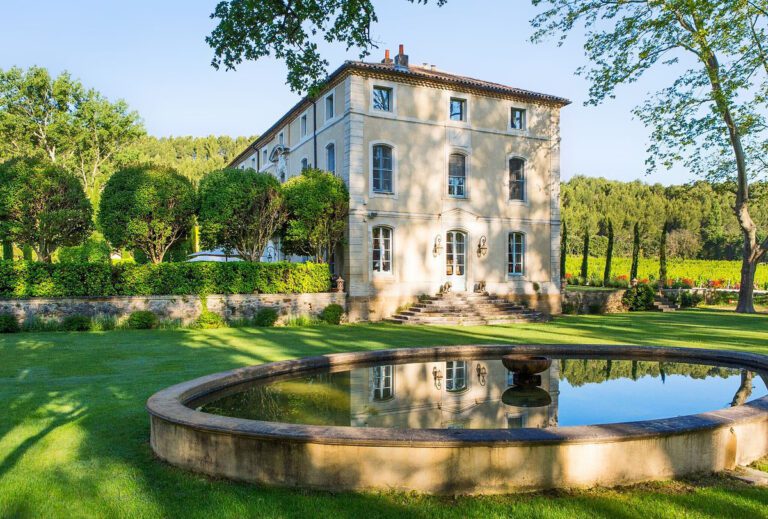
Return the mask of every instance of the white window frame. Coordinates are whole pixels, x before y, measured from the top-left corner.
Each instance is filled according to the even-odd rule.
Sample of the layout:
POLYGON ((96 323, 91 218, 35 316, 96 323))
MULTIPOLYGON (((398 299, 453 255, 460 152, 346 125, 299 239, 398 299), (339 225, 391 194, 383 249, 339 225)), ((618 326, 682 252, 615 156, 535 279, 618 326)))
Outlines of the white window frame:
POLYGON ((269 163, 269 156, 268 147, 264 147, 262 150, 262 158, 261 169, 264 169, 268 167, 269 163))
POLYGON ((370 368, 371 386, 371 401, 383 402, 395 398, 395 375, 394 364, 374 366, 370 368), (376 385, 377 377, 380 384, 376 385), (388 368, 389 373, 385 374, 388 368), (389 392, 384 396, 385 391, 389 392), (377 374, 377 369, 380 372, 377 374))
POLYGON ((517 132, 527 132, 528 128, 528 115, 529 109, 518 106, 510 106, 508 114, 508 127, 510 131, 517 132), (522 120, 523 128, 514 128, 512 125, 512 115, 513 111, 522 111, 522 120))
POLYGON ((337 173, 337 166, 338 168, 337 159, 336 146, 335 141, 329 141, 325 146, 325 151, 326 171, 331 171, 335 176, 337 173), (332 171, 329 167, 329 148, 333 146, 333 156, 334 168, 332 171))
POLYGON ((299 119, 299 130, 300 138, 303 139, 308 136, 308 113, 304 112, 299 119))
POLYGON ((445 361, 445 387, 447 392, 458 393, 465 391, 469 388, 469 369, 467 361, 463 360, 458 360, 454 361, 445 361), (455 386, 456 375, 457 371, 463 371, 463 386, 456 388, 448 389, 449 381, 450 379, 455 386))
POLYGON ((324 99, 325 122, 329 122, 335 118, 336 109, 335 98, 335 92, 331 91, 331 93, 327 94, 324 99), (329 99, 332 105, 332 113, 328 114, 328 103, 329 99))
POLYGON ((250 169, 257 170, 256 163, 256 156, 258 153, 257 151, 257 154, 252 155, 251 158, 251 164, 250 169))
POLYGON ((511 154, 507 156, 505 163, 505 194, 508 204, 519 204, 528 205, 528 159, 522 156, 514 154, 511 154), (523 163, 522 199, 510 199, 509 190, 511 182, 511 177, 510 162, 514 159, 520 159, 523 163))
POLYGON ((278 145, 284 146, 285 144, 284 132, 282 130, 278 135, 278 145))
POLYGON ((393 143, 386 141, 371 141, 369 144, 369 171, 368 175, 369 187, 369 196, 374 197, 397 198, 397 192, 398 184, 397 180, 399 163, 397 155, 397 148, 393 143), (374 191, 373 187, 374 159, 374 147, 379 146, 388 146, 392 151, 392 193, 378 191, 374 191))
MULTIPOLYGON (((384 224, 371 226, 369 235, 370 237, 370 251, 369 268, 374 277, 394 277, 395 257, 395 230, 393 226, 384 224), (377 270, 373 265, 374 259, 373 255, 375 239, 374 236, 374 231, 377 229, 387 229, 390 233, 389 237, 390 259, 390 267, 388 271, 382 270, 383 262, 380 256, 379 263, 379 267, 377 270)), ((382 253, 384 250, 382 247, 382 253)))
POLYGON ((527 234, 522 231, 510 231, 507 235, 506 260, 506 274, 508 279, 518 279, 525 278, 527 267, 527 254, 528 250, 527 241, 527 234), (514 257, 518 254, 515 247, 510 253, 510 245, 513 243, 512 238, 514 235, 518 235, 522 237, 522 251, 520 255, 522 264, 520 273, 510 272, 510 268, 514 263, 514 257))
POLYGON ((469 187, 470 183, 470 154, 468 150, 460 148, 449 148, 446 157, 446 167, 445 180, 444 197, 453 200, 468 200, 470 196, 470 191, 469 187), (465 162, 465 175, 464 196, 458 196, 449 194, 450 184, 450 156, 456 154, 464 156, 465 162))

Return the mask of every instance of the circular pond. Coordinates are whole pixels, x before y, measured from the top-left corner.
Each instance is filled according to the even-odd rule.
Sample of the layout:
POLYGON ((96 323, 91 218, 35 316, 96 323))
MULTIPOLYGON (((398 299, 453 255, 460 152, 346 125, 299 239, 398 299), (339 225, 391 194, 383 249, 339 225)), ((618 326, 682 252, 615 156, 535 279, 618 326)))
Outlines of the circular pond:
POLYGON ((437 493, 491 493, 559 487, 623 484, 726 469, 752 461, 768 453, 768 356, 709 350, 603 346, 525 346, 468 346, 388 350, 307 358, 249 367, 197 379, 156 393, 148 402, 152 427, 152 447, 159 457, 177 465, 212 475, 271 484, 336 489, 396 488, 437 493))

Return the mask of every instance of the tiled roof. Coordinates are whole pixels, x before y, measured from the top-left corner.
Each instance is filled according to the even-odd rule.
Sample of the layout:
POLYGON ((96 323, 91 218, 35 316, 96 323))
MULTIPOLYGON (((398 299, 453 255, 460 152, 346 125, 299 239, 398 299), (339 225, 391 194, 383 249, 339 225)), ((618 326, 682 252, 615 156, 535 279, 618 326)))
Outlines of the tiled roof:
MULTIPOLYGON (((505 95, 541 102, 554 104, 561 107, 571 104, 570 100, 552 95, 544 94, 441 71, 433 68, 414 65, 407 67, 398 67, 393 64, 377 63, 358 61, 347 61, 328 76, 325 85, 332 83, 347 72, 356 70, 387 75, 391 76, 394 80, 400 79, 420 81, 429 81, 460 88, 482 91, 494 94, 505 95)), ((274 124, 268 129, 247 148, 231 161, 230 166, 234 165, 256 148, 262 140, 271 140, 274 133, 278 130, 295 115, 311 104, 313 99, 308 96, 302 99, 274 124)))

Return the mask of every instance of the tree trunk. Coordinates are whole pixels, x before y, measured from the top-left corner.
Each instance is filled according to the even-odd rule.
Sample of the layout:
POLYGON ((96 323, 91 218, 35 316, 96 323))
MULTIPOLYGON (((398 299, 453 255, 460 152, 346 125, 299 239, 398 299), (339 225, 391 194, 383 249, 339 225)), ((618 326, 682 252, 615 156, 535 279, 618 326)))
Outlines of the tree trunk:
POLYGON ((739 292, 739 298, 736 310, 739 313, 755 313, 755 310, 753 301, 754 283, 757 264, 750 244, 745 243, 741 271, 741 282, 739 292))

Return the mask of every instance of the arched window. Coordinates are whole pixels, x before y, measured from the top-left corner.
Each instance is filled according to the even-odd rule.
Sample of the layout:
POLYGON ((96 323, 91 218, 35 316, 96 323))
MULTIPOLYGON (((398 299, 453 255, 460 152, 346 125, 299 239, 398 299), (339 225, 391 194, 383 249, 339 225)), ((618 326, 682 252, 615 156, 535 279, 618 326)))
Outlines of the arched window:
POLYGON ((525 201, 525 160, 518 158, 511 158, 509 161, 509 200, 516 200, 525 201))
POLYGON ((389 399, 394 396, 393 371, 393 365, 384 365, 370 368, 371 383, 372 389, 372 396, 373 400, 380 401, 389 399))
POLYGON ((372 251, 372 270, 376 273, 392 273, 392 228, 380 226, 373 228, 372 233, 373 244, 372 251))
POLYGON ((447 391, 455 392, 464 390, 467 386, 467 365, 466 361, 446 361, 446 367, 445 386, 447 391))
POLYGON ((373 192, 380 193, 393 193, 393 151, 391 146, 381 144, 372 146, 372 180, 373 192))
POLYGON ((335 174, 336 172, 336 162, 335 143, 329 143, 326 147, 326 170, 335 174))
POLYGON ((448 194, 453 197, 460 198, 466 197, 466 158, 463 154, 456 153, 449 155, 448 182, 448 194))
POLYGON ((513 276, 521 276, 525 274, 525 234, 518 232, 513 232, 509 234, 508 243, 508 275, 513 276))
POLYGON ((301 171, 305 171, 305 170, 309 169, 310 166, 307 158, 302 158, 301 161, 301 171))

